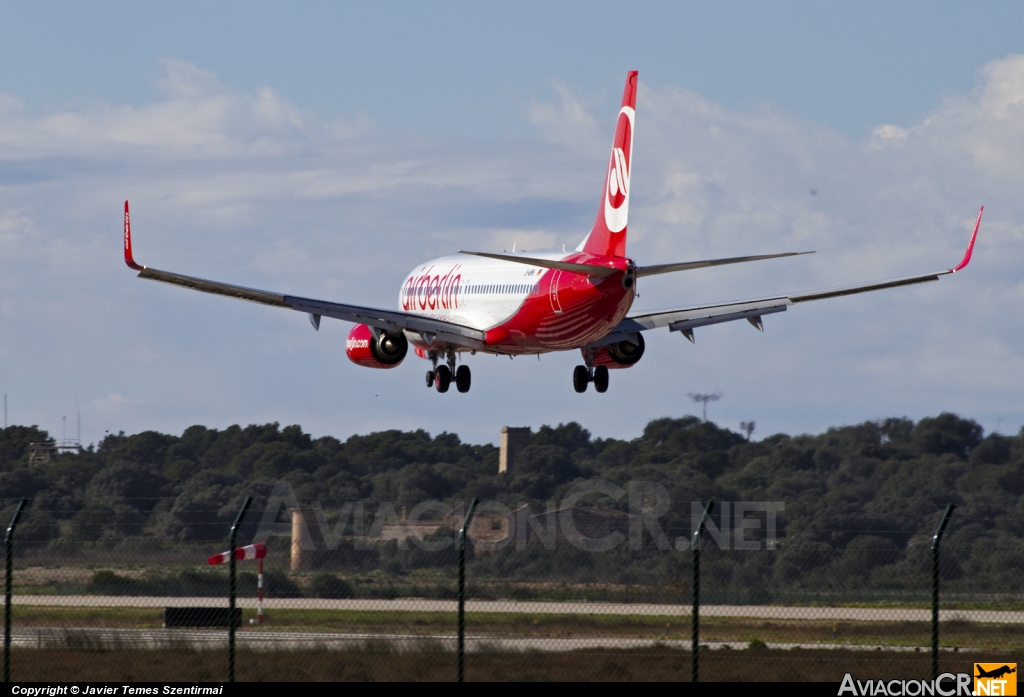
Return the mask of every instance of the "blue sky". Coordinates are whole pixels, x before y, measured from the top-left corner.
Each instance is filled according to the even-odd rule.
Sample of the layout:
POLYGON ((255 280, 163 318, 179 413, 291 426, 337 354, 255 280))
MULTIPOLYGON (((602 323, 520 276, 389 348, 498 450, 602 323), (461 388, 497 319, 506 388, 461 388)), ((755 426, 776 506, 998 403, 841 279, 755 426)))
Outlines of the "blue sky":
POLYGON ((81 404, 84 440, 95 441, 108 429, 181 431, 186 426, 278 421, 340 436, 394 427, 454 431, 475 442, 495 440, 500 426, 579 421, 599 435, 634 437, 649 419, 697 412, 687 392, 724 391, 709 414, 725 426, 756 419, 758 433, 798 432, 893 415, 922 416, 952 409, 1007 433, 1024 424, 1020 312, 1024 242, 1019 194, 1024 174, 1024 16, 1017 3, 630 3, 515 3, 330 3, 3 3, 0 42, 0 360, 13 423, 36 423, 59 434, 61 419, 81 404), (609 394, 576 396, 568 378, 577 358, 568 354, 529 361, 476 357, 471 395, 437 395, 421 387, 424 366, 411 359, 394 371, 359 370, 342 356, 347 325, 332 323, 315 335, 303 317, 135 280, 119 261, 119 205, 130 197, 141 262, 254 286, 390 307, 404 273, 422 259, 459 249, 576 244, 591 223, 623 76, 629 68, 641 71, 630 253, 643 263, 812 248, 814 257, 652 279, 643 285, 637 308, 665 307, 883 278, 948 267, 958 260, 978 205, 988 205, 974 264, 963 274, 928 286, 800 307, 767 319, 764 336, 738 324, 699 331, 695 347, 673 334, 651 334, 648 356, 634 369, 614 373, 609 394))
POLYGON ((155 98, 161 58, 176 58, 202 66, 236 89, 250 91, 268 85, 291 103, 326 118, 366 116, 384 131, 436 136, 532 137, 521 110, 551 78, 561 80, 580 92, 613 107, 619 92, 609 78, 630 69, 640 69, 647 84, 683 86, 729 108, 748 109, 768 105, 858 139, 880 123, 911 124, 926 115, 944 94, 971 90, 979 66, 1021 49, 1024 17, 1017 2, 865 2, 853 3, 781 2, 643 2, 345 3, 341 2, 5 3, 0 31, 0 91, 21 97, 32 109, 45 110, 93 100, 140 106, 155 98))

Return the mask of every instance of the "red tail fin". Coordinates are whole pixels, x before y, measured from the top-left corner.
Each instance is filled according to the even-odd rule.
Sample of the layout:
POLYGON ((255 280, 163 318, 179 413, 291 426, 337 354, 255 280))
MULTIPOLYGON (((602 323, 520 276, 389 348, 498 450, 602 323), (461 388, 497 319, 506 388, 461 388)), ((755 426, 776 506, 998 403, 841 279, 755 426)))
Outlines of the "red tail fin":
POLYGON ((594 225, 591 232, 580 246, 580 251, 603 255, 625 256, 634 123, 638 71, 630 71, 627 76, 608 166, 601 205, 594 225))

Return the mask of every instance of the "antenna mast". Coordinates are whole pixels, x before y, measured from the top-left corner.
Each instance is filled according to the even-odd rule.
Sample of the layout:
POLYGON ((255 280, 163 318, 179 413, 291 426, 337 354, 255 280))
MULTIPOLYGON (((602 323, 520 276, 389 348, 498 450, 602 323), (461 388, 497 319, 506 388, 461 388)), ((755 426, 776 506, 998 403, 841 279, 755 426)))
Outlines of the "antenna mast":
POLYGON ((689 393, 688 396, 696 403, 702 403, 702 408, 703 422, 707 423, 707 403, 717 401, 722 397, 722 393, 716 393, 712 394, 706 393, 689 393))
MULTIPOLYGON (((77 425, 78 435, 77 439, 69 439, 67 435, 67 416, 62 416, 62 438, 59 442, 54 439, 42 443, 34 444, 30 444, 40 451, 40 456, 36 461, 42 463, 49 462, 50 456, 66 452, 76 451, 80 453, 82 451, 81 440, 81 433, 80 414, 79 412, 77 425), (43 450, 48 451, 42 455, 43 450)), ((32 458, 30 456, 30 464, 33 464, 32 458)))

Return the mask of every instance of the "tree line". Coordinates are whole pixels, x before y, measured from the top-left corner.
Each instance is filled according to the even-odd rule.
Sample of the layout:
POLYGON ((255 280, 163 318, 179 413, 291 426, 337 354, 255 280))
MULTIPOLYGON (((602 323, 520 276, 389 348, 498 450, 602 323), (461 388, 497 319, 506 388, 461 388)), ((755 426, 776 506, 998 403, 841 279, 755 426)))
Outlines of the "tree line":
MULTIPOLYGON (((942 510, 949 502, 958 506, 944 543, 950 553, 943 574, 977 589, 1020 590, 1024 555, 1024 435, 985 434, 976 421, 946 413, 916 421, 898 417, 833 428, 817 435, 774 434, 759 441, 691 416, 653 420, 635 440, 599 439, 575 422, 538 428, 506 474, 498 474, 498 449, 489 444, 471 445, 450 433, 386 431, 341 440, 328 436, 314 438, 297 425, 282 427, 276 423, 213 429, 193 425, 179 436, 153 432, 108 434, 97 446, 56 456, 46 463, 29 465, 29 444, 50 437, 36 426, 12 426, 0 431, 0 516, 9 516, 16 501, 24 496, 32 501, 19 530, 19 539, 34 546, 86 545, 114 547, 134 541, 180 543, 222 540, 244 496, 254 495, 257 510, 281 479, 289 482, 299 502, 321 501, 326 509, 350 500, 410 507, 431 498, 457 505, 474 498, 497 500, 513 509, 526 502, 539 512, 581 481, 599 479, 625 488, 631 480, 657 482, 669 492, 673 505, 659 520, 671 540, 690 532, 692 501, 774 501, 786 504, 777 519, 778 548, 771 553, 710 555, 711 582, 758 587, 851 583, 880 588, 916 587, 928 573, 926 548, 942 510)), ((614 579, 625 582, 662 582, 682 575, 689 556, 645 546, 640 550, 618 549, 604 556, 573 550, 506 550, 474 560, 480 572, 507 579, 545 576, 579 580, 614 579)), ((361 570, 379 567, 396 576, 422 566, 450 567, 454 555, 403 551, 392 542, 351 558, 361 570)), ((629 503, 605 498, 592 503, 624 510, 629 503)))

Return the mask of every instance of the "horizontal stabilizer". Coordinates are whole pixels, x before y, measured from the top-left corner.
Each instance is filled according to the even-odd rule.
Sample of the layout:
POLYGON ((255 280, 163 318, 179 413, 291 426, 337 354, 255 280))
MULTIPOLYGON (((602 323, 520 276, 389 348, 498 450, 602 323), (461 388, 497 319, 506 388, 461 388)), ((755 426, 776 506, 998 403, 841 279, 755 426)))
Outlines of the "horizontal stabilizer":
POLYGON ((475 252, 460 250, 460 254, 466 254, 529 265, 578 273, 600 278, 605 278, 615 273, 618 269, 611 267, 607 267, 585 264, 549 260, 512 255, 475 252))
POLYGON ((814 253, 812 250, 805 252, 794 252, 766 255, 749 256, 667 264, 637 267, 637 277, 641 277, 673 272, 740 263, 809 254, 814 253))

